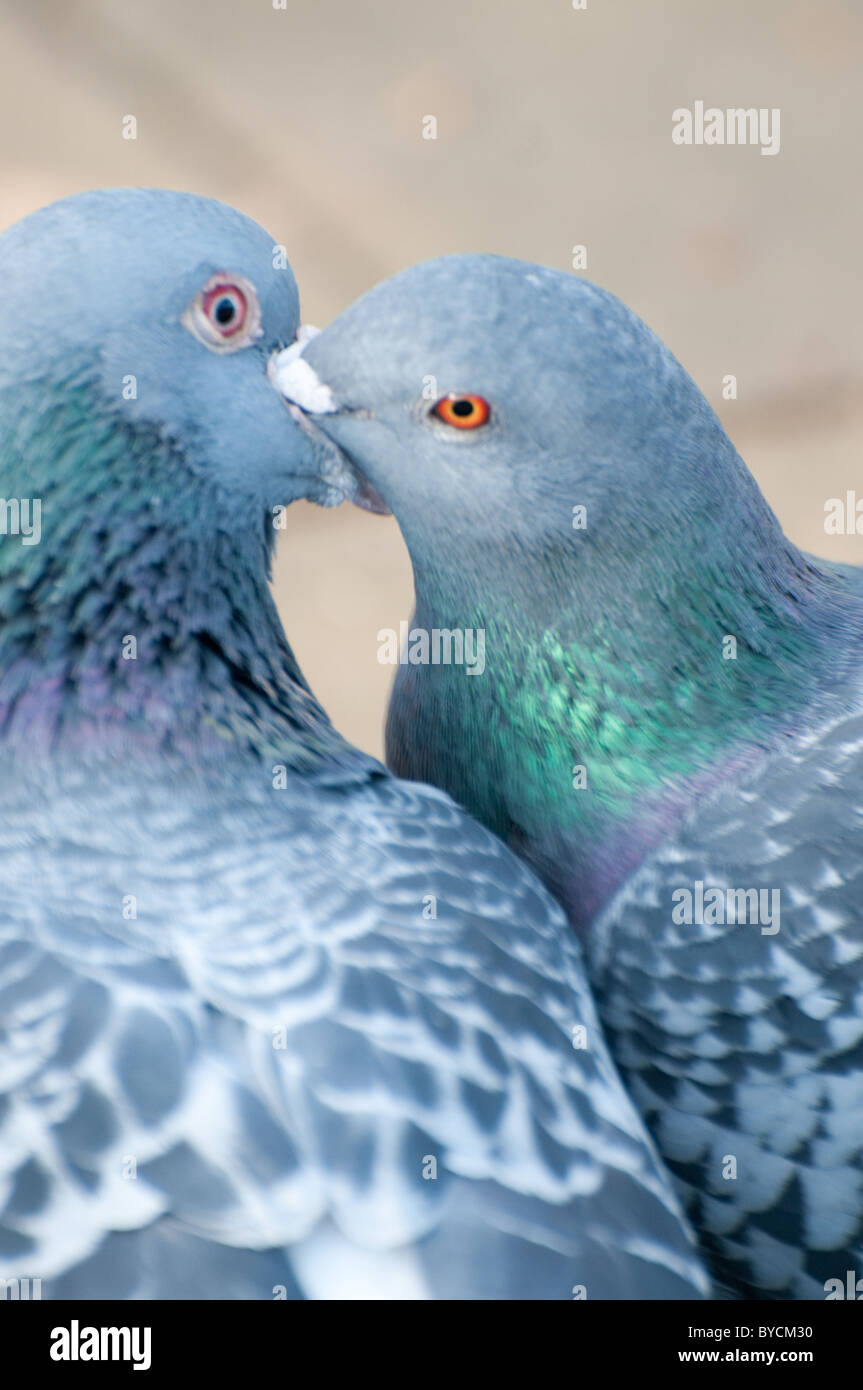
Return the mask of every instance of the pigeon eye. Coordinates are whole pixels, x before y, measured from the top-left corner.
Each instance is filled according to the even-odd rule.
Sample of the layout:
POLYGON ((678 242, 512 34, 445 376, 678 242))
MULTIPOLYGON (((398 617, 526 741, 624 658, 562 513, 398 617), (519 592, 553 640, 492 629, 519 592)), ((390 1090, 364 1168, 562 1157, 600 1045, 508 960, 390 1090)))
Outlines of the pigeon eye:
POLYGON ((245 296, 237 285, 218 285, 204 296, 202 311, 217 331, 227 338, 243 327, 247 312, 247 304, 245 296))
POLYGON ((490 406, 487 400, 478 394, 450 393, 439 400, 432 409, 431 414, 446 424, 462 430, 471 430, 486 424, 490 416, 490 406))
POLYGON ((184 325, 202 342, 212 350, 224 352, 234 351, 246 346, 261 335, 259 303, 254 288, 245 277, 230 273, 222 273, 212 277, 202 288, 185 311, 182 318, 184 325))

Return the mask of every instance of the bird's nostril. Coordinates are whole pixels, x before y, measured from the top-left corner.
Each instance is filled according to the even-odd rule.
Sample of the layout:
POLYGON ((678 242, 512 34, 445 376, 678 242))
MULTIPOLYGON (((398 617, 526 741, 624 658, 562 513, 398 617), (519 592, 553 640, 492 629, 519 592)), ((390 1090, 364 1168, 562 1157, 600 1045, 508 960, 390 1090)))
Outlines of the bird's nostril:
POLYGON ((335 413, 338 408, 330 387, 321 381, 314 369, 298 353, 299 344, 295 344, 270 358, 268 372, 271 382, 284 397, 311 414, 335 413))

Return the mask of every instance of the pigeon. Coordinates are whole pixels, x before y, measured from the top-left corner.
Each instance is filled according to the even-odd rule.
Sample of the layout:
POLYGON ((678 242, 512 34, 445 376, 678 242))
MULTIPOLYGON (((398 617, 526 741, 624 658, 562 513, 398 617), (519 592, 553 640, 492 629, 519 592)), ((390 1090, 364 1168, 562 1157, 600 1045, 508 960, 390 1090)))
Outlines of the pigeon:
POLYGON ((438 785, 528 862, 558 898, 585 949, 589 975, 616 1060, 677 1184, 719 1286, 752 1298, 824 1298, 863 1261, 863 570, 810 557, 791 544, 697 385, 650 329, 609 292, 558 271, 491 255, 444 257, 409 269, 374 289, 302 348, 302 369, 282 358, 274 374, 287 399, 346 455, 397 518, 413 562, 417 612, 403 638, 387 726, 387 762, 399 776, 438 785), (462 659, 482 634, 483 666, 462 659))
POLYGON ((610 1058, 585 979, 585 966, 558 907, 524 864, 440 791, 402 781, 339 736, 308 689, 283 632, 267 582, 283 508, 300 496, 327 506, 363 490, 336 450, 309 430, 274 390, 268 366, 297 334, 299 297, 282 247, 236 210, 190 194, 134 189, 84 193, 34 214, 0 237, 5 310, 0 375, 0 864, 0 1278, 7 1296, 88 1299, 674 1299, 707 1297, 711 1288, 665 1171, 610 1058))

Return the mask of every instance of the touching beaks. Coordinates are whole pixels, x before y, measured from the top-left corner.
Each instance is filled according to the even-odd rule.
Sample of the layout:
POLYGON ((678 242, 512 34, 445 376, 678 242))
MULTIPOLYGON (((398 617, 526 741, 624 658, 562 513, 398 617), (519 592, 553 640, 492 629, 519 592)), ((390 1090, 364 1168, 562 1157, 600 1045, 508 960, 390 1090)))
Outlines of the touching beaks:
POLYGON ((310 325, 301 325, 293 343, 287 348, 272 354, 268 364, 268 376, 273 386, 285 399, 293 415, 296 408, 310 415, 335 413, 338 408, 330 388, 322 382, 313 369, 303 358, 302 354, 308 342, 318 334, 319 330, 310 325))
POLYGON ((335 443, 316 429, 308 417, 337 413, 338 407, 330 387, 323 383, 309 363, 303 360, 302 354, 306 346, 320 331, 310 325, 301 325, 293 343, 285 349, 273 353, 268 361, 267 372, 270 383, 283 398, 293 419, 305 429, 325 439, 330 449, 337 452, 343 466, 343 497, 362 509, 381 515, 390 515, 390 509, 372 484, 335 443))

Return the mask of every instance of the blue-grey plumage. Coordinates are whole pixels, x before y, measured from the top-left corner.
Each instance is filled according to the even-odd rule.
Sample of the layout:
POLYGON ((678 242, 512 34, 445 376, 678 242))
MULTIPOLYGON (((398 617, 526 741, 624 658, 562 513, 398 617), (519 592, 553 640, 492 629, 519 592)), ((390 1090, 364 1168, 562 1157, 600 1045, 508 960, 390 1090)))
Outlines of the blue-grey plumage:
POLYGON ((8 289, 0 366, 0 492, 42 507, 0 545, 0 1278, 41 1278, 44 1297, 443 1298, 699 1297, 708 1287, 666 1176, 610 1061, 574 945, 558 910, 526 867, 439 791, 400 782, 337 735, 301 678, 267 588, 275 509, 301 495, 332 503, 350 483, 339 453, 294 420, 268 381, 268 361, 297 331, 297 297, 292 275, 265 232, 225 206, 181 194, 129 190, 84 195, 43 211, 0 238, 0 269, 8 289))
POLYGON ((592 927, 589 945, 592 980, 617 1062, 671 1169, 718 1279, 761 1297, 846 1297, 847 1270, 863 1270, 863 834, 863 712, 849 713, 846 689, 811 733, 791 739, 694 808, 675 835, 649 856, 592 927))
POLYGON ((863 846, 863 571, 806 556, 788 540, 705 398, 661 341, 614 296, 571 275, 497 257, 456 255, 414 267, 371 291, 304 348, 301 371, 288 355, 274 372, 283 390, 362 471, 398 519, 412 557, 417 599, 413 630, 484 633, 484 670, 472 680, 456 662, 409 660, 400 667, 388 716, 387 761, 398 774, 439 785, 516 849, 560 899, 585 943, 616 1058, 675 1175, 720 1279, 753 1296, 822 1297, 849 1268, 863 1271, 863 926, 859 894, 863 846))

